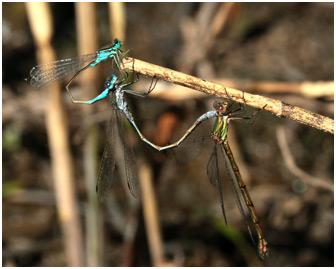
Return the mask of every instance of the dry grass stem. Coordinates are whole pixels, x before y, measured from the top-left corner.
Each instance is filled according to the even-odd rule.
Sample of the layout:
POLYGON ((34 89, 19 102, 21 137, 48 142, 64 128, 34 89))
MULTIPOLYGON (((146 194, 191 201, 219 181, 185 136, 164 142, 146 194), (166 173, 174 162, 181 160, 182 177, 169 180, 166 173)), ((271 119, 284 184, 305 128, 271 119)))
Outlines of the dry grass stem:
POLYGON ((108 3, 109 16, 109 20, 111 28, 111 37, 117 37, 124 42, 125 41, 126 29, 126 24, 127 20, 126 13, 126 4, 121 2, 110 2, 112 3, 108 3))
POLYGON ((153 183, 153 178, 152 171, 149 165, 144 160, 139 167, 139 176, 141 189, 142 203, 147 234, 148 238, 148 242, 153 266, 163 266, 165 263, 161 231, 158 219, 157 199, 156 198, 153 183))
MULTIPOLYGON (((49 87, 49 95, 46 114, 46 123, 51 157, 52 177, 56 194, 58 215, 62 229, 68 266, 84 266, 83 244, 81 224, 78 213, 78 206, 76 200, 76 189, 74 183, 73 161, 71 156, 68 136, 67 121, 63 104, 62 93, 58 83, 49 87)), ((51 12, 49 3, 35 2, 26 3, 27 13, 33 36, 37 46, 38 63, 42 63, 51 62, 56 60, 55 53, 51 45, 52 29, 53 29, 51 12)))
MULTIPOLYGON (((97 156, 98 136, 97 126, 90 126, 86 129, 85 138, 83 145, 83 158, 84 176, 87 192, 87 203, 85 208, 86 212, 86 231, 85 235, 86 239, 86 266, 98 266, 102 264, 102 256, 103 242, 101 239, 103 236, 103 227, 100 216, 98 203, 95 189, 96 179, 96 171, 98 164, 97 156)), ((79 2, 75 4, 78 50, 78 54, 83 55, 95 51, 99 47, 98 40, 98 34, 96 30, 98 28, 97 9, 96 3, 84 2, 79 2)), ((96 84, 99 73, 99 69, 92 69, 91 72, 86 72, 85 76, 80 76, 79 79, 83 92, 88 93, 90 89, 94 89, 96 84)), ((81 120, 85 126, 86 125, 86 121, 94 109, 94 106, 80 106, 81 111, 84 116, 81 120)), ((89 99, 87 95, 82 93, 83 99, 89 99)))
POLYGON ((272 113, 279 117, 287 118, 312 127, 333 134, 334 132, 334 120, 332 119, 283 102, 282 101, 262 96, 243 92, 234 88, 226 87, 222 85, 176 71, 132 58, 123 58, 124 69, 132 70, 150 77, 154 77, 193 89, 205 93, 224 98, 228 98, 228 94, 233 101, 241 103, 245 103, 250 106, 260 109, 263 109, 272 113))

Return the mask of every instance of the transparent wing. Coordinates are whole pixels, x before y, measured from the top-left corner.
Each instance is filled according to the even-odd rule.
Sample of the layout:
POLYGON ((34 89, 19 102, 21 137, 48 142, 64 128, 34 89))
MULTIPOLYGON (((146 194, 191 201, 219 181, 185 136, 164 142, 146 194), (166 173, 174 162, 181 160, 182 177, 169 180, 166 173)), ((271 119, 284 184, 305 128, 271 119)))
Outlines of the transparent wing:
POLYGON ((104 150, 100 165, 99 174, 96 187, 97 194, 99 202, 103 202, 105 198, 107 192, 110 188, 111 183, 113 179, 115 168, 115 162, 116 164, 115 157, 115 134, 116 122, 115 124, 116 116, 116 111, 113 109, 112 115, 109 123, 108 130, 107 139, 104 150))
POLYGON ((124 156, 125 166, 127 185, 132 195, 137 199, 140 195, 140 190, 138 178, 137 173, 137 168, 135 156, 134 152, 130 144, 129 145, 128 137, 123 125, 122 116, 120 110, 116 110, 117 113, 118 127, 120 139, 122 143, 124 150, 124 156))
POLYGON ((215 144, 209 160, 206 169, 208 178, 210 182, 213 186, 217 186, 217 182, 219 179, 218 159, 217 156, 217 145, 215 144))
POLYGON ((227 220, 225 211, 223 195, 222 191, 222 187, 218 163, 218 159, 217 148, 218 144, 216 143, 215 143, 211 156, 207 165, 207 175, 210 182, 213 186, 218 186, 219 195, 222 211, 223 216, 225 221, 226 226, 227 224, 227 220))
POLYGON ((195 139, 189 139, 184 141, 178 146, 168 151, 169 156, 176 161, 181 163, 191 161, 197 158, 203 149, 207 147, 213 140, 211 137, 199 137, 195 139))
POLYGON ((255 246, 255 241, 252 234, 248 220, 245 213, 244 212, 240 198, 239 194, 238 193, 237 188, 234 182, 232 175, 232 173, 236 176, 229 167, 229 166, 232 167, 227 163, 231 161, 230 159, 225 152, 223 143, 220 148, 221 148, 222 155, 223 157, 227 172, 228 175, 230 180, 230 184, 236 201, 237 206, 242 217, 244 221, 249 233, 253 243, 255 246))
POLYGON ((97 55, 96 53, 93 53, 70 59, 66 59, 58 60, 53 62, 40 65, 33 67, 30 72, 30 78, 31 76, 30 82, 31 86, 36 88, 40 88, 57 81, 62 81, 71 75, 75 74, 75 73, 83 68, 96 59, 97 55))

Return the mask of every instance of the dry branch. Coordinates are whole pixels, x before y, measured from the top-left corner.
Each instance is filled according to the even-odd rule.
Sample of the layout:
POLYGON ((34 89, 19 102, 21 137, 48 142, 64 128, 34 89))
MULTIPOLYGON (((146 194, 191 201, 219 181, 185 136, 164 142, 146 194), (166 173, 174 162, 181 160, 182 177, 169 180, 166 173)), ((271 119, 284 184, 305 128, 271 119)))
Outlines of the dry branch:
POLYGON ((221 79, 214 82, 226 85, 230 87, 239 88, 244 88, 244 90, 251 93, 272 94, 291 94, 300 95, 307 98, 323 98, 326 100, 334 100, 334 81, 320 81, 314 82, 310 81, 300 82, 285 82, 263 81, 243 80, 221 79))
POLYGON ((232 100, 241 103, 245 103, 250 106, 260 109, 263 109, 272 113, 279 117, 287 118, 315 128, 329 133, 334 134, 334 120, 330 118, 317 114, 295 106, 290 105, 278 100, 258 95, 249 94, 233 88, 228 87, 212 82, 163 67, 155 65, 133 58, 123 58, 124 69, 132 70, 150 77, 154 77, 199 91, 226 99, 228 94, 232 100))

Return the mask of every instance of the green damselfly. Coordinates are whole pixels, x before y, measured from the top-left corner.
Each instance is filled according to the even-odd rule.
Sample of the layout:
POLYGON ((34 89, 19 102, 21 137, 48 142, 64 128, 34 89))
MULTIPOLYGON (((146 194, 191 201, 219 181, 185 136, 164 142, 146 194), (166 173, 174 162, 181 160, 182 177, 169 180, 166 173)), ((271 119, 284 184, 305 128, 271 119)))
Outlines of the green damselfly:
MULTIPOLYGON (((215 102, 214 107, 216 110, 208 112, 199 117, 183 136, 179 143, 184 142, 172 151, 174 151, 175 158, 183 160, 186 152, 191 155, 191 158, 196 158, 203 146, 210 141, 214 142, 212 153, 207 165, 207 175, 210 181, 213 186, 218 186, 222 212, 226 224, 227 222, 224 206, 224 203, 222 191, 222 185, 220 177, 218 161, 220 156, 224 158, 226 167, 228 170, 230 165, 233 172, 235 180, 240 190, 253 222, 258 236, 258 251, 259 255, 262 259, 269 254, 267 243, 263 235, 257 215, 252 201, 246 186, 243 180, 233 155, 227 139, 228 124, 232 121, 249 121, 249 123, 253 123, 257 117, 260 111, 259 110, 250 116, 238 117, 236 116, 246 112, 245 107, 239 104, 239 107, 234 109, 234 103, 231 101, 219 102, 215 102), (210 137, 202 137, 191 140, 184 140, 200 123, 211 118, 215 118, 215 122, 210 137)), ((251 236, 253 243, 254 241, 246 217, 241 204, 240 199, 230 172, 228 171, 231 183, 231 186, 237 202, 239 211, 242 215, 251 236)))

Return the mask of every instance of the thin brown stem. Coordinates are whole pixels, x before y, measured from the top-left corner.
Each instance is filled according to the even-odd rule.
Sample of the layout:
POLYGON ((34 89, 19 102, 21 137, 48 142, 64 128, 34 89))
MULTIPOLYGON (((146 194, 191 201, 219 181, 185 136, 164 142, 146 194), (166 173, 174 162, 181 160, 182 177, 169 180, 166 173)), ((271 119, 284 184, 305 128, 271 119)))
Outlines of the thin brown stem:
POLYGON ((277 138, 280 150, 284 160, 286 166, 291 173, 300 178, 309 185, 333 192, 334 191, 334 187, 333 183, 326 179, 318 177, 314 177, 308 174, 298 167, 290 150, 290 148, 287 142, 284 127, 278 127, 276 131, 277 138))
POLYGON ((157 202, 153 185, 153 178, 152 171, 149 165, 144 160, 140 166, 139 173, 139 177, 141 182, 142 204, 148 240, 149 247, 153 266, 164 266, 165 262, 162 239, 161 231, 158 219, 158 215, 157 202))
POLYGON ((127 40, 125 40, 126 32, 126 23, 127 19, 126 14, 126 4, 122 2, 110 2, 112 3, 108 3, 109 16, 109 20, 111 28, 111 34, 112 40, 115 36, 116 37, 124 42, 127 40))
MULTIPOLYGON (((91 125, 90 127, 86 122, 88 116, 92 114, 94 108, 91 106, 81 106, 81 110, 84 116, 81 120, 88 128, 85 129, 85 139, 83 145, 83 157, 84 177, 87 191, 86 218, 86 265, 91 267, 96 266, 102 266, 103 241, 103 228, 102 219, 100 218, 99 209, 95 187, 96 181, 97 155, 98 133, 97 126, 91 125)), ((97 10, 96 3, 84 2, 79 2, 75 4, 78 50, 78 54, 83 55, 99 49, 97 27, 98 29, 97 10)), ((99 73, 99 69, 91 68, 90 72, 85 72, 85 76, 79 76, 81 91, 85 99, 89 99, 89 94, 95 87, 99 73)))
POLYGON ((227 93, 233 101, 246 104, 253 107, 271 112, 279 117, 290 119, 317 129, 334 134, 334 119, 329 118, 283 102, 282 101, 262 96, 245 93, 239 90, 225 86, 199 78, 166 68, 148 63, 134 58, 123 58, 123 64, 125 69, 132 70, 145 75, 158 78, 170 82, 219 97, 227 98, 227 93))

